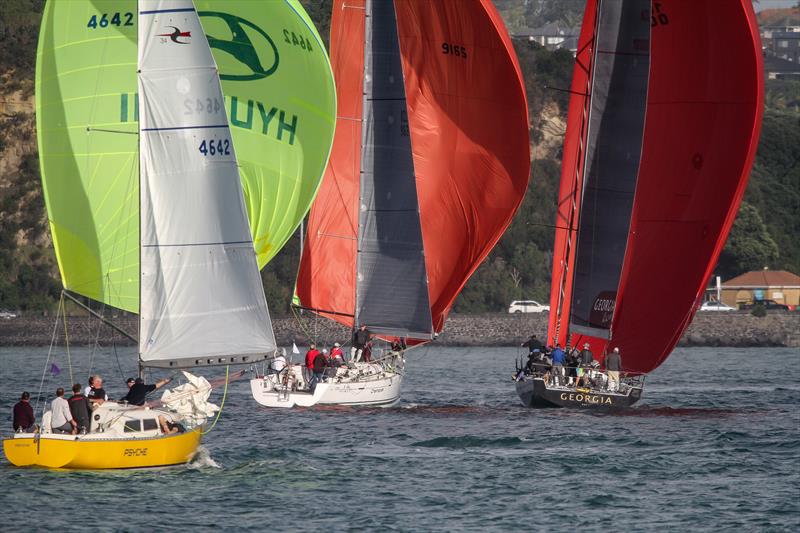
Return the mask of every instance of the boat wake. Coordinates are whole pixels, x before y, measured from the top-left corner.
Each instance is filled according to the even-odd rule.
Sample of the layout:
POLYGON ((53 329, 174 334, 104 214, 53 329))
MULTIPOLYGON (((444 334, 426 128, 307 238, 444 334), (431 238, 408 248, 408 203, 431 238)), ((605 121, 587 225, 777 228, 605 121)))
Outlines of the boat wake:
POLYGON ((743 414, 743 411, 730 409, 693 407, 682 407, 677 408, 665 406, 641 406, 636 408, 605 414, 603 416, 645 417, 683 417, 706 418, 720 418, 733 416, 743 414))
POLYGON ((515 447, 523 443, 523 439, 518 437, 488 438, 483 438, 470 435, 463 435, 465 436, 442 437, 416 442, 412 446, 432 448, 502 448, 515 447))
POLYGON ((203 446, 199 446, 195 455, 189 463, 187 463, 187 468, 199 470, 201 469, 212 468, 222 469, 222 466, 213 460, 208 449, 203 446))

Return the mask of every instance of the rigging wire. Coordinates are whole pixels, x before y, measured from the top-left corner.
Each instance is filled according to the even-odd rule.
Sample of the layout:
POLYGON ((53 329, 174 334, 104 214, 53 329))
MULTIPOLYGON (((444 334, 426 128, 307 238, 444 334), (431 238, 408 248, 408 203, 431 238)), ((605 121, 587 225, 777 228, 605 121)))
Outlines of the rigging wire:
POLYGON ((222 413, 227 395, 228 386, 229 382, 229 365, 227 365, 226 368, 225 386, 223 396, 220 407, 214 420, 210 427, 206 431, 202 431, 200 435, 205 435, 211 432, 214 428, 222 413))
MULTIPOLYGON (((34 412, 37 412, 43 389, 45 379, 55 343, 55 340, 59 323, 61 307, 59 303, 56 320, 54 322, 53 332, 51 336, 51 343, 48 352, 47 359, 44 366, 42 377, 40 382, 40 386, 35 405, 34 412)), ((60 303, 63 301, 63 293, 62 291, 60 303)), ((44 413, 44 406, 42 411, 44 413)))
POLYGON ((75 383, 73 373, 73 369, 71 359, 71 354, 69 344, 69 340, 67 324, 66 309, 66 305, 62 295, 61 303, 62 311, 62 316, 64 328, 65 342, 68 364, 70 376, 70 383, 75 383))

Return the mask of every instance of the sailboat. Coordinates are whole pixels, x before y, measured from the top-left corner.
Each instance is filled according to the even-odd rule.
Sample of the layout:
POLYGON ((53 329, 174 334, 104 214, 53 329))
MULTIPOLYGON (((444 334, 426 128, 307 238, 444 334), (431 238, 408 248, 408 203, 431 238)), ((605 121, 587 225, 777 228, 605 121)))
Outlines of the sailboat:
POLYGON ((299 364, 250 381, 257 402, 272 407, 321 404, 389 406, 399 401, 404 369, 404 347, 430 342, 441 330, 458 293, 504 232, 524 197, 529 178, 530 160, 527 107, 521 70, 501 18, 490 0, 464 2, 460 0, 336 0, 332 9, 331 52, 337 87, 339 109, 332 156, 319 193, 311 209, 296 286, 297 306, 357 330, 363 324, 374 336, 397 343, 394 350, 373 354, 372 362, 350 362, 311 392, 305 385, 299 364))
MULTIPOLYGON (((260 277, 233 136, 222 93, 220 75, 197 11, 191 0, 142 0, 113 6, 130 11, 97 14, 94 2, 84 2, 86 11, 75 10, 77 2, 48 2, 44 15, 37 64, 37 122, 44 191, 65 294, 74 293, 139 314, 139 366, 176 370, 193 367, 252 363, 274 355, 276 347, 260 277), (88 23, 78 31, 64 24, 77 12, 86 13, 88 23), (128 87, 134 79, 135 122, 129 114, 128 87), (105 31, 96 41, 86 38, 98 29, 105 31)), ((205 403, 211 388, 207 381, 187 374, 188 384, 165 393, 160 402, 144 408, 107 401, 93 412, 91 432, 75 435, 53 433, 48 412, 42 419, 41 431, 34 434, 18 433, 3 442, 7 459, 16 466, 36 465, 57 468, 123 468, 170 465, 189 461, 199 445, 207 416, 215 409, 205 403), (175 434, 162 432, 161 418, 184 426, 186 431, 175 434), (187 404, 200 409, 182 410, 187 404)), ((325 160, 328 148, 310 158, 311 168, 302 169, 303 159, 287 157, 287 173, 308 172, 314 182, 314 158, 325 160)), ((293 25, 312 31, 292 5, 280 4, 272 15, 294 16, 293 25)), ((254 183, 258 183, 261 159, 249 165, 254 183)), ((310 114, 322 116, 325 103, 335 102, 334 94, 310 114)), ((245 141, 244 160, 259 154, 245 141)), ((249 67, 261 62, 253 47, 249 67)), ((249 203, 260 206, 261 200, 251 196, 249 203)))
POLYGON ((750 0, 731 0, 723 8, 712 2, 629 0, 588 0, 573 75, 556 223, 548 343, 580 349, 587 343, 600 362, 616 348, 620 351, 623 377, 619 386, 606 384, 606 373, 588 369, 595 377, 591 387, 535 374, 516 381, 516 389, 523 404, 530 407, 570 407, 612 409, 629 407, 641 398, 644 376, 664 362, 692 320, 734 220, 749 177, 759 138, 764 93, 761 48, 756 20, 750 0))

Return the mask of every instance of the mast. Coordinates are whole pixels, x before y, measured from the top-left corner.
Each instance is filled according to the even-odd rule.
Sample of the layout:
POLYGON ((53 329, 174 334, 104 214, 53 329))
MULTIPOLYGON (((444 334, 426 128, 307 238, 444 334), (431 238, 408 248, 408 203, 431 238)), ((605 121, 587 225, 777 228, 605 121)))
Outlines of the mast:
MULTIPOLYGON (((554 345, 560 342, 560 333, 568 283, 571 289, 573 262, 573 253, 577 238, 577 220, 579 216, 585 169, 587 132, 591 107, 593 71, 597 50, 596 43, 599 21, 600 0, 595 4, 595 22, 592 37, 584 47, 591 47, 590 61, 585 70, 587 75, 585 84, 583 88, 583 103, 581 110, 577 163, 574 170, 571 188, 569 215, 566 227, 566 235, 565 252, 562 260, 563 264, 556 294, 557 302, 555 306, 550 307, 556 310, 555 321, 555 327, 550 340, 554 345)), ((580 63, 576 60, 576 70, 580 67, 580 63)))
POLYGON ((417 188, 408 118, 405 82, 401 59, 395 6, 394 2, 366 0, 364 44, 364 72, 362 90, 362 122, 357 253, 356 262, 356 300, 354 328, 364 323, 375 333, 430 341, 433 332, 417 188))
MULTIPOLYGON (((138 260, 139 272, 138 297, 139 309, 137 325, 137 372, 139 378, 144 378, 144 367, 142 359, 141 344, 138 339, 141 339, 142 331, 141 305, 142 299, 142 200, 141 192, 142 188, 142 169, 141 164, 138 167, 138 185, 140 193, 138 196, 138 209, 137 213, 139 232, 138 260)), ((141 102, 141 92, 137 91, 135 97, 137 101, 136 105, 138 109, 142 109, 141 102)), ((137 123, 137 137, 141 143, 141 119, 137 123)), ((140 11, 140 0, 137 0, 136 6, 137 10, 137 16, 140 11)), ((137 38, 137 53, 141 43, 137 38)), ((137 78, 141 71, 137 63, 137 78)))

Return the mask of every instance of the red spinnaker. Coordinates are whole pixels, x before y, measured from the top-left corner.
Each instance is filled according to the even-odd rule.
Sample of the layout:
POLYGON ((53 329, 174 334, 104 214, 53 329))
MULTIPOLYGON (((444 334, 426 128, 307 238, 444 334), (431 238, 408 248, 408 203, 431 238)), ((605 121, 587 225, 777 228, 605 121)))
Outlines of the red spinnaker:
MULTIPOLYGON (((667 358, 692 319, 727 238, 746 187, 757 146, 763 110, 763 67, 758 27, 750 0, 732 0, 721 6, 716 2, 691 2, 684 0, 664 0, 653 3, 651 62, 645 132, 629 238, 612 326, 612 340, 589 339, 597 354, 610 347, 621 347, 624 369, 635 372, 651 372, 667 358)), ((571 102, 560 200, 566 199, 575 161, 566 149, 576 150, 580 137, 579 116, 574 116, 583 106, 583 96, 574 95, 571 102)), ((580 44, 591 40, 596 0, 589 0, 580 44)), ((560 258, 557 251, 554 261, 553 298, 555 302, 560 258)), ((581 64, 576 62, 575 77, 578 82, 582 74, 581 64)), ((560 229, 556 241, 566 242, 566 232, 560 229)), ((555 333, 553 320, 547 336, 552 339, 555 333)), ((569 315, 562 314, 562 331, 569 315)))
MULTIPOLYGON (((441 331, 447 315, 461 289, 504 232, 525 195, 530 167, 527 107, 521 71, 503 22, 490 0, 464 2, 460 0, 394 0, 406 88, 409 126, 413 153, 434 331, 441 331)), ((352 316, 355 303, 357 236, 359 189, 364 30, 364 0, 336 0, 331 27, 331 58, 337 85, 339 116, 330 163, 311 213, 296 289, 302 305, 347 325, 352 325, 352 317, 323 313, 327 310, 352 316)))

